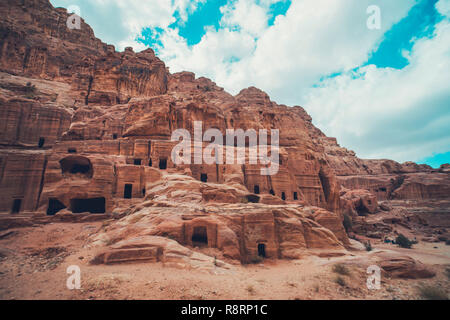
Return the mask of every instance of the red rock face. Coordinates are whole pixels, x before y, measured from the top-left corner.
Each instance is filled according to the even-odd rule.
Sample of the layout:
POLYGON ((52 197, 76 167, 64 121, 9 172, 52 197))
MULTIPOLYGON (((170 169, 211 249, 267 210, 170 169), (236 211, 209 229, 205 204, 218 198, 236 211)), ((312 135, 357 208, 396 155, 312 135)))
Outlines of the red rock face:
MULTIPOLYGON (((170 74, 151 49, 136 54, 130 49, 119 52, 95 38, 92 29, 82 21, 80 31, 66 28, 67 12, 63 9, 54 9, 47 0, 25 1, 22 5, 17 1, 7 0, 0 3, 2 18, 0 22, 0 188, 3 196, 0 201, 0 212, 41 216, 87 212, 94 214, 127 213, 133 211, 135 219, 152 204, 155 208, 166 206, 177 215, 169 214, 161 221, 147 220, 145 228, 154 228, 153 237, 168 236, 183 245, 192 246, 195 237, 201 238, 200 227, 205 228, 209 246, 220 249, 225 256, 247 262, 261 254, 263 244, 265 256, 277 258, 298 258, 308 249, 344 248, 349 242, 341 222, 342 210, 375 212, 378 207, 377 199, 448 198, 450 182, 446 166, 437 172, 428 167, 409 163, 401 165, 389 160, 362 160, 314 127, 308 114, 299 106, 289 107, 272 102, 267 94, 254 87, 245 89, 233 97, 209 79, 199 78, 188 72, 170 74), (262 164, 250 164, 247 150, 245 164, 198 164, 174 165, 170 153, 177 142, 170 141, 172 132, 177 129, 185 129, 194 135, 194 121, 202 121, 203 131, 214 127, 224 135, 227 129, 280 130, 280 167, 277 174, 270 176, 261 175, 262 164), (341 184, 350 189, 366 189, 375 193, 376 197, 365 191, 350 191, 340 197, 341 184), (227 215, 216 211, 226 205, 227 215)), ((120 234, 107 234, 109 238, 125 241, 112 249, 114 254, 104 254, 99 259, 100 263, 136 257, 142 254, 151 260, 165 259, 164 252, 170 245, 158 238, 146 239, 144 252, 130 252, 127 243, 140 242, 132 237, 144 235, 131 219, 120 234)))
POLYGON ((338 180, 345 188, 352 189, 366 189, 373 193, 379 200, 412 199, 418 200, 435 199, 449 199, 450 189, 450 176, 445 168, 449 165, 443 165, 438 171, 427 165, 420 165, 412 162, 408 162, 401 164, 391 160, 365 160, 357 158, 354 152, 341 147, 337 144, 336 139, 328 138, 320 139, 325 147, 328 162, 335 171, 338 180))
POLYGON ((54 9, 48 0, 25 1, 22 6, 14 0, 7 0, 0 3, 0 11, 3 17, 0 26, 1 41, 0 46, 0 70, 11 74, 70 83, 76 105, 92 104, 109 105, 126 102, 132 97, 140 96, 147 97, 167 92, 167 75, 164 63, 154 56, 154 52, 150 49, 136 54, 129 48, 121 53, 115 51, 114 47, 106 44, 97 39, 89 26, 81 20, 81 29, 69 29, 66 24, 69 14, 62 8, 54 9))

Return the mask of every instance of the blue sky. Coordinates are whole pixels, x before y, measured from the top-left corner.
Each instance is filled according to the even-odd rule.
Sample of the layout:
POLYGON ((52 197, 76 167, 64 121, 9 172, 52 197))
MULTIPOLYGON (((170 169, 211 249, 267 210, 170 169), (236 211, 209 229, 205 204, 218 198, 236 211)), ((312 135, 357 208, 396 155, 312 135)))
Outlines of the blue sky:
POLYGON ((368 61, 368 64, 374 64, 378 67, 389 67, 401 69, 407 65, 408 61, 402 54, 402 50, 411 50, 413 43, 410 39, 431 36, 434 29, 434 25, 442 18, 435 8, 435 5, 439 0, 425 0, 417 3, 409 12, 407 16, 397 23, 386 33, 384 38, 379 47, 373 53, 368 61))
POLYGON ((81 15, 94 29, 96 36, 122 50, 128 45, 140 50, 151 46, 173 72, 188 70, 210 78, 234 95, 245 87, 256 86, 267 92, 275 102, 291 105, 301 105, 312 115, 314 124, 328 135, 336 137, 341 145, 356 152, 361 158, 389 158, 401 162, 410 160, 435 166, 450 162, 450 57, 450 0, 315 0, 148 0, 50 0, 56 6, 78 5, 81 10, 81 15), (381 10, 381 29, 369 30, 366 24, 369 15, 365 10, 375 3, 381 10))

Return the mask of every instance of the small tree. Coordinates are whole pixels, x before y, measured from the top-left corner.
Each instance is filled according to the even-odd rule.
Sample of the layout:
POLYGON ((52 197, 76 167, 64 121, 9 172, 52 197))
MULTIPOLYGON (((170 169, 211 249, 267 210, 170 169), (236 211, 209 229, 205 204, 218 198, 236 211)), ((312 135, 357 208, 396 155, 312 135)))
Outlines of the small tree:
POLYGON ((396 239, 396 244, 403 248, 408 248, 409 250, 412 246, 412 241, 407 238, 407 237, 402 234, 400 234, 396 239))

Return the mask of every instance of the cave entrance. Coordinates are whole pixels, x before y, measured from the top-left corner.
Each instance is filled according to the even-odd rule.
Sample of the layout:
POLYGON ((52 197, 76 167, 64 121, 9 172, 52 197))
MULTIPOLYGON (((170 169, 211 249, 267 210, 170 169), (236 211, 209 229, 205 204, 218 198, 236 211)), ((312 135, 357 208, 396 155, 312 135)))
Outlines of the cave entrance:
POLYGON ((259 185, 255 185, 254 188, 254 193, 256 194, 260 194, 260 189, 259 185))
POLYGON ((271 195, 274 196, 275 196, 275 193, 273 189, 271 189, 270 192, 271 195))
POLYGON ((165 158, 161 158, 159 162, 159 168, 162 170, 166 170, 167 168, 167 159, 165 158))
POLYGON ((134 165, 140 166, 142 163, 142 159, 134 159, 134 165))
POLYGON ((259 203, 260 199, 260 197, 256 195, 252 194, 248 195, 247 194, 246 198, 249 203, 259 203))
POLYGON ((358 204, 355 207, 356 210, 359 216, 366 216, 370 213, 369 212, 366 207, 363 203, 361 199, 358 204))
POLYGON ((125 184, 124 189, 124 198, 127 199, 131 199, 132 197, 132 186, 133 188, 132 184, 125 184))
POLYGON ((298 193, 296 192, 293 193, 293 198, 294 200, 298 200, 298 193))
POLYGON ((105 213, 105 200, 104 196, 99 198, 81 199, 71 199, 70 202, 70 206, 72 213, 80 213, 87 212, 95 214, 98 214, 105 213))
POLYGON ((43 147, 45 143, 45 138, 41 137, 39 139, 38 146, 39 148, 43 148, 43 147))
POLYGON ((281 200, 286 200, 286 196, 285 192, 282 192, 281 198, 283 199, 281 200))
POLYGON ((258 245, 258 256, 264 258, 266 258, 266 245, 262 243, 261 243, 259 244, 258 245))
POLYGON ((193 246, 206 246, 208 245, 207 228, 204 226, 200 226, 198 227, 194 227, 193 233, 192 236, 192 240, 193 246))
POLYGON ((202 172, 200 179, 202 182, 207 183, 208 179, 208 178, 207 174, 203 173, 202 172))
POLYGON ((150 157, 148 165, 150 167, 152 167, 152 160, 150 157))
POLYGON ((85 157, 72 155, 60 160, 60 165, 62 170, 63 176, 68 174, 73 175, 78 175, 85 178, 92 178, 93 174, 93 168, 91 163, 89 159, 85 157))
POLYGON ((49 199, 49 200, 47 212, 47 215, 52 216, 54 215, 61 210, 66 208, 66 206, 57 199, 53 198, 49 199))
POLYGON ((22 199, 14 199, 12 207, 11 213, 15 214, 20 212, 22 201, 22 199))

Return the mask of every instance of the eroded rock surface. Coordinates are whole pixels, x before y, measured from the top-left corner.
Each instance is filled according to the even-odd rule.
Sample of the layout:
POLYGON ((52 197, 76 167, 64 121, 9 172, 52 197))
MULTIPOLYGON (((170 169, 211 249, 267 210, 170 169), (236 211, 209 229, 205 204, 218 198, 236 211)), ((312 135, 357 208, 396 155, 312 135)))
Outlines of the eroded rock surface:
MULTIPOLYGON (((362 233, 373 232, 379 237, 394 230, 386 221, 371 223, 370 219, 381 211, 394 216, 391 204, 378 201, 448 200, 450 188, 448 164, 438 170, 412 163, 399 164, 389 160, 361 160, 352 152, 338 145, 336 139, 327 137, 313 125, 311 118, 301 106, 290 107, 273 102, 265 92, 253 87, 246 88, 234 97, 207 78, 197 78, 190 72, 171 74, 151 49, 136 53, 130 48, 122 52, 96 38, 91 28, 82 21, 80 30, 67 28, 66 22, 69 15, 65 9, 53 7, 48 0, 19 1, 7 0, 0 3, 0 136, 0 210, 3 229, 22 223, 16 217, 30 223, 56 220, 69 222, 114 216, 115 221, 90 239, 89 245, 101 251, 94 263, 111 263, 145 261, 173 262, 190 267, 223 263, 211 256, 247 263, 263 258, 297 259, 312 253, 326 255, 333 251, 344 254, 350 243, 342 223, 344 213, 355 219, 354 231, 362 233), (170 141, 173 130, 185 129, 194 137, 194 124, 201 120, 203 132, 213 127, 225 136, 226 130, 280 130, 279 169, 275 175, 261 175, 261 170, 270 164, 250 164, 251 148, 244 148, 244 164, 174 164, 170 153, 177 142, 170 141)), ((228 147, 235 152, 241 150, 233 143, 228 147)), ((209 143, 203 143, 200 148, 204 151, 209 143)))

